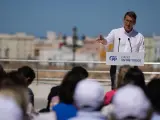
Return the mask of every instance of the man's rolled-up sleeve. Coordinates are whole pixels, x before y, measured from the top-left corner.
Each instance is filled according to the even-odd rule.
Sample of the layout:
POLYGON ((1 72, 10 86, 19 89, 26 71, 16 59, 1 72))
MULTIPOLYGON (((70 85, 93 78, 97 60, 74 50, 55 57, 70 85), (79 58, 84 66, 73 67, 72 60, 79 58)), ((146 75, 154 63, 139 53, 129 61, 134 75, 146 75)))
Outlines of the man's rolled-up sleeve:
POLYGON ((113 30, 108 34, 109 35, 103 38, 107 41, 108 44, 113 43, 115 34, 115 30, 113 30))

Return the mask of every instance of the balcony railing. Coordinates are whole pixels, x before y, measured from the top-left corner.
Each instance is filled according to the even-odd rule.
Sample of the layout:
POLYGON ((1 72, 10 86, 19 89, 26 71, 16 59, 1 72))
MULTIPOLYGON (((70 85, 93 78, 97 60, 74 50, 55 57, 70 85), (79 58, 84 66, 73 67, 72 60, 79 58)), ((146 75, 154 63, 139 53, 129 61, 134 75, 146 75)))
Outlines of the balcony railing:
MULTIPOLYGON (((5 70, 8 71, 16 70, 20 67, 26 65, 27 65, 33 68, 36 73, 36 81, 38 85, 38 83, 51 84, 59 84, 63 78, 63 77, 67 71, 68 72, 72 67, 73 62, 76 65, 80 65, 86 68, 90 75, 90 78, 97 79, 98 81, 103 83, 103 85, 110 85, 109 68, 110 67, 104 64, 107 62, 103 61, 64 61, 46 60, 35 60, 9 59, 0 59, 0 61, 5 70), (92 64, 92 67, 87 67, 88 64, 92 64), (59 63, 63 65, 56 64, 59 63), (44 66, 43 63, 46 63, 44 66)), ((153 74, 160 74, 160 62, 145 62, 144 65, 145 63, 144 67, 140 67, 142 70, 146 78, 146 82, 150 81, 149 80, 149 76, 153 74), (154 65, 156 65, 159 67, 155 68, 154 69, 154 65)))

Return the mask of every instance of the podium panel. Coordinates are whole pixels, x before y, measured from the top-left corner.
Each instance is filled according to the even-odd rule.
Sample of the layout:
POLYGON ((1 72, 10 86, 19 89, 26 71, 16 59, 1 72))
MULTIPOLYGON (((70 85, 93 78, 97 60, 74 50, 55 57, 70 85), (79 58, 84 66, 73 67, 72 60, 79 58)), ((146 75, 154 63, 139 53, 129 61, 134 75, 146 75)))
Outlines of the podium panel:
POLYGON ((140 52, 142 53, 135 53, 119 52, 106 52, 106 65, 124 65, 139 66, 144 66, 144 53, 140 52))

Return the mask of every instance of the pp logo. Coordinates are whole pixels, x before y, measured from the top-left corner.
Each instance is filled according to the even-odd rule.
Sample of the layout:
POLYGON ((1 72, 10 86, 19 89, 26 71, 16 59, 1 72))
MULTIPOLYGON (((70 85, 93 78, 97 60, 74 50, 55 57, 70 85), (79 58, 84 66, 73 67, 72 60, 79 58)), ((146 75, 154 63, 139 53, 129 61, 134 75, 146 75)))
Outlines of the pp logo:
POLYGON ((117 60, 117 56, 111 56, 108 58, 112 61, 116 61, 117 60))

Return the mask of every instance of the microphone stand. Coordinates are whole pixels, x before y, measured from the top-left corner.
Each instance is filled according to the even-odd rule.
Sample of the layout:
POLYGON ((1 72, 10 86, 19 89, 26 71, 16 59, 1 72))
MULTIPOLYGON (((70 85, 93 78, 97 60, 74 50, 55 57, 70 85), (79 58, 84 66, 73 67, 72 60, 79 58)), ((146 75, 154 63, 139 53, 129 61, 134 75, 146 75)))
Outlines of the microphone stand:
POLYGON ((132 48, 130 38, 128 38, 129 43, 130 45, 131 51, 132 53, 132 48))
POLYGON ((120 42, 121 39, 119 38, 118 48, 118 52, 119 52, 120 42))

